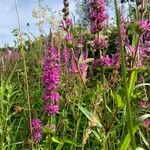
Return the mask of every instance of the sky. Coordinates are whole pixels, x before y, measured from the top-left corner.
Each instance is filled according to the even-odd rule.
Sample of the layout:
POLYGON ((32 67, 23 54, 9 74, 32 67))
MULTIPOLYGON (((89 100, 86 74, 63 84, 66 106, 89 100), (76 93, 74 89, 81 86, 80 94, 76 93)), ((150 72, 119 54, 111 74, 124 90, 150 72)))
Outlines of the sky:
MULTIPOLYGON (((18 27, 16 11, 15 6, 15 0, 0 0, 0 47, 2 47, 6 44, 9 44, 11 47, 13 44, 14 37, 12 33, 12 32, 14 28, 18 27)), ((17 0, 18 5, 19 17, 21 26, 21 30, 25 31, 25 32, 29 30, 29 26, 28 28, 26 25, 28 22, 30 25, 30 31, 35 35, 39 34, 36 26, 35 27, 36 19, 32 17, 32 11, 37 8, 38 8, 38 0, 17 0)), ((62 10, 63 6, 63 0, 43 0, 43 4, 47 5, 54 10, 62 10)), ((75 10, 75 8, 73 0, 70 0, 70 11, 73 13, 75 10)), ((46 29, 47 33, 49 31, 48 26, 46 29)))
MULTIPOLYGON (((15 6, 15 0, 0 0, 0 47, 4 47, 6 45, 4 44, 9 44, 9 46, 13 46, 14 44, 14 40, 15 38, 12 33, 13 29, 17 28, 18 27, 17 16, 15 6)), ((19 18, 21 26, 21 30, 24 32, 30 32, 35 36, 37 36, 39 33, 37 28, 35 25, 37 20, 36 19, 32 17, 32 14, 33 10, 38 8, 38 0, 16 0, 18 5, 19 18), (30 27, 26 26, 27 23, 31 24, 30 25, 30 27)), ((41 0, 43 1, 43 5, 47 5, 54 11, 61 11, 63 7, 63 0, 41 0)), ((71 14, 76 14, 75 11, 75 6, 74 1, 76 0, 69 0, 70 4, 69 6, 71 14)), ((50 25, 46 25, 44 30, 47 32, 48 35, 50 29, 50 25)), ((111 9, 108 10, 111 17, 110 18, 115 15, 111 7, 111 9)))

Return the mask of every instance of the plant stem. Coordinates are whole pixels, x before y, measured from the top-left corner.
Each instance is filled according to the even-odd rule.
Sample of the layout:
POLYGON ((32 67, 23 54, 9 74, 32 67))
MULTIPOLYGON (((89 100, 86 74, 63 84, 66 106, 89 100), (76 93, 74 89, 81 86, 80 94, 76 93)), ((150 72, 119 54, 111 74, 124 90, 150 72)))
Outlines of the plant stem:
MULTIPOLYGON (((29 121, 30 129, 31 139, 32 141, 32 126, 31 119, 32 121, 31 114, 31 103, 29 91, 29 84, 27 71, 26 58, 24 48, 23 42, 23 38, 21 32, 21 28, 19 18, 19 16, 17 4, 17 0, 15 0, 15 5, 17 17, 19 30, 20 32, 20 37, 21 49, 21 53, 23 61, 24 73, 25 78, 26 90, 27 97, 28 103, 28 107, 29 121)), ((31 146, 33 150, 33 142, 31 142, 31 146)))
POLYGON ((128 92, 127 76, 127 72, 125 55, 123 48, 121 33, 121 20, 119 16, 120 16, 120 15, 117 4, 117 0, 114 0, 116 13, 117 24, 118 30, 119 47, 120 56, 121 58, 122 74, 124 86, 124 93, 125 95, 126 111, 127 109, 126 113, 127 117, 126 115, 128 128, 130 134, 131 140, 131 145, 133 150, 137 149, 136 148, 135 138, 134 136, 133 129, 132 114, 130 103, 128 92))

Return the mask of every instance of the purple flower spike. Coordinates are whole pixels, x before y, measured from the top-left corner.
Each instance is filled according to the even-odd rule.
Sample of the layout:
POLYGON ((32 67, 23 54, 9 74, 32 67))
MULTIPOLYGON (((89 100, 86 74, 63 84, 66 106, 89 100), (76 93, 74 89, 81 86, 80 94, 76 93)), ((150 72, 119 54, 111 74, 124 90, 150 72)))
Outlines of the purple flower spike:
POLYGON ((45 107, 45 113, 49 114, 47 115, 49 116, 54 115, 59 113, 59 106, 58 105, 50 104, 48 106, 48 103, 45 107))
POLYGON ((50 99, 54 102, 58 102, 60 98, 60 97, 59 93, 51 93, 50 99))
POLYGON ((72 19, 68 18, 65 20, 66 27, 67 26, 72 26, 73 24, 72 23, 72 19))
POLYGON ((67 41, 73 41, 73 36, 69 34, 67 34, 65 38, 67 41))
POLYGON ((64 30, 66 31, 68 29, 72 27, 73 23, 72 24, 72 19, 70 18, 66 18, 66 20, 65 21, 61 23, 59 27, 64 30))
POLYGON ((143 32, 147 32, 150 31, 150 23, 146 20, 140 20, 138 23, 138 24, 140 28, 143 32))
POLYGON ((102 57, 95 60, 92 65, 94 68, 97 67, 103 66, 108 67, 112 67, 119 68, 120 66, 120 62, 119 55, 117 52, 115 55, 114 53, 111 57, 107 55, 106 56, 102 56, 102 57))
POLYGON ((62 57, 62 62, 65 64, 67 64, 69 61, 71 54, 71 53, 70 49, 66 48, 64 50, 63 48, 62 57))
POLYGON ((96 33, 100 31, 100 29, 101 31, 103 27, 105 27, 107 19, 108 19, 108 16, 106 12, 106 4, 105 0, 92 0, 92 2, 90 4, 90 15, 91 27, 91 31, 92 33, 96 33))
POLYGON ((42 137, 42 125, 41 121, 37 118, 33 119, 32 120, 32 134, 33 140, 35 143, 39 143, 42 137))
POLYGON ((58 113, 59 109, 58 105, 60 97, 59 93, 58 92, 58 86, 60 79, 60 69, 58 55, 58 49, 52 46, 49 46, 46 51, 45 53, 44 62, 44 66, 43 71, 44 69, 43 76, 44 93, 43 97, 45 105, 45 113, 47 113, 49 115, 54 115, 58 113))
POLYGON ((104 39, 106 38, 101 38, 99 39, 95 39, 94 42, 94 48, 100 48, 105 49, 103 48, 108 48, 108 40, 104 39))

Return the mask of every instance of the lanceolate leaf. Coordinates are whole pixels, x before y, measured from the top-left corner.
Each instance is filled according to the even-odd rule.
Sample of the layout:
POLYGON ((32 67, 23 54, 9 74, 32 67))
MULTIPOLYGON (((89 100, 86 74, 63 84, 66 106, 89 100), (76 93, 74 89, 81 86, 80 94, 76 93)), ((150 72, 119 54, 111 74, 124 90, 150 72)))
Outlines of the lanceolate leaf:
MULTIPOLYGON (((124 139, 121 145, 120 144, 120 148, 117 149, 119 150, 127 150, 128 146, 129 146, 131 141, 131 140, 129 132, 124 139)), ((134 135, 137 130, 139 126, 140 125, 137 125, 133 127, 133 134, 134 132, 134 135)))
MULTIPOLYGON (((92 113, 85 108, 79 105, 77 105, 78 107, 89 120, 91 120, 92 114, 92 113)), ((102 125, 97 119, 96 124, 97 122, 97 126, 102 127, 102 125)))
POLYGON ((131 74, 130 82, 129 85, 128 92, 129 100, 131 100, 131 96, 133 92, 136 80, 137 80, 137 71, 133 71, 131 74))

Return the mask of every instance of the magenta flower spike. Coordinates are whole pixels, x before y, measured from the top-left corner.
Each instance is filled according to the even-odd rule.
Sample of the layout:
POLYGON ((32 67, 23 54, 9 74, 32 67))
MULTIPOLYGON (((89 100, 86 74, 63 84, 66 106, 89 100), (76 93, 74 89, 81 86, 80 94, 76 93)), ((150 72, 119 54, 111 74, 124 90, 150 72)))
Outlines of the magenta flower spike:
POLYGON ((91 31, 92 33, 96 33, 103 29, 103 27, 105 27, 108 17, 106 10, 106 4, 105 0, 92 0, 92 2, 90 4, 90 15, 91 27, 91 31))
POLYGON ((32 123, 31 121, 32 125, 32 134, 33 140, 35 143, 39 143, 42 137, 42 124, 40 120, 41 119, 36 118, 32 119, 32 123))
POLYGON ((58 51, 56 47, 50 45, 50 46, 47 47, 44 58, 43 74, 43 78, 44 92, 43 96, 45 107, 45 113, 47 113, 49 115, 54 115, 58 113, 59 112, 59 108, 58 104, 59 102, 60 96, 58 92, 58 86, 60 79, 60 69, 58 55, 58 51))
POLYGON ((150 22, 149 24, 148 20, 140 20, 138 23, 139 27, 142 31, 143 33, 148 32, 150 32, 150 22))

